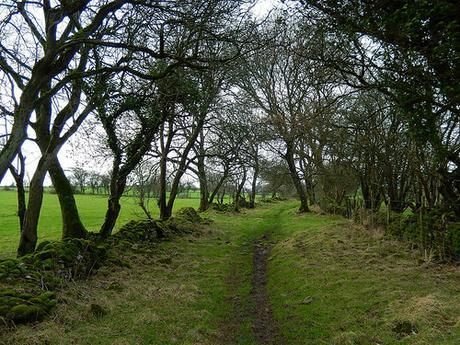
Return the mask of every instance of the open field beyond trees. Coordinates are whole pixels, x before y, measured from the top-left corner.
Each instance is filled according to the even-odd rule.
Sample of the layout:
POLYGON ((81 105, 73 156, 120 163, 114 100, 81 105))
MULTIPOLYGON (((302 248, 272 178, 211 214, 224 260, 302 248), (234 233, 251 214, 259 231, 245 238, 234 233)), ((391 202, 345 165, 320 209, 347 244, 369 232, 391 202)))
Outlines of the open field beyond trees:
MULTIPOLYGON (((0 230, 0 258, 15 256, 20 234, 19 233, 19 221, 17 215, 17 197, 15 191, 0 191, 0 230)), ((39 241, 48 240, 56 240, 61 238, 62 224, 58 199, 56 194, 45 193, 38 230, 39 241)), ((107 195, 98 195, 80 194, 75 196, 76 201, 78 206, 82 221, 89 230, 95 231, 99 229, 103 221, 107 205, 107 195)), ((126 196, 121 199, 122 209, 117 224, 117 228, 130 220, 145 217, 141 209, 137 204, 138 200, 134 197, 126 196)), ((197 207, 199 203, 199 199, 193 194, 193 198, 185 199, 178 199, 175 205, 175 209, 188 206, 193 207, 197 207)), ((158 214, 158 210, 153 200, 151 206, 153 215, 158 214)))

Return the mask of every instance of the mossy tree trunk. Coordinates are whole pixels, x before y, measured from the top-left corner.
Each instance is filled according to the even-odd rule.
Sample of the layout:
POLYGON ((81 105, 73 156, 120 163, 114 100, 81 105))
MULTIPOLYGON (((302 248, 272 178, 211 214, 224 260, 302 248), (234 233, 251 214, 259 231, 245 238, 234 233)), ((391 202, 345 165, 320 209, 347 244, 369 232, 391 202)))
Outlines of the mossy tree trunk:
POLYGON ((104 222, 100 230, 100 234, 104 237, 110 236, 115 225, 121 209, 120 201, 121 195, 113 193, 112 192, 108 200, 108 205, 105 216, 104 222))
POLYGON ((195 151, 197 155, 197 163, 196 161, 197 169, 197 175, 199 180, 200 188, 200 200, 199 211, 204 212, 209 208, 209 189, 206 171, 205 166, 205 155, 206 153, 204 148, 204 144, 205 138, 204 139, 203 129, 200 132, 200 139, 198 143, 198 149, 195 151))
POLYGON ((47 156, 43 156, 40 160, 30 183, 29 190, 28 206, 24 218, 24 222, 22 228, 18 250, 17 253, 19 257, 33 252, 35 249, 37 241, 37 229, 43 198, 43 184, 47 170, 47 156))
MULTIPOLYGON (((76 113, 79 106, 81 94, 81 84, 75 84, 67 104, 54 118, 54 122, 52 122, 53 117, 52 104, 50 97, 39 106, 36 111, 39 117, 33 126, 37 139, 37 143, 43 156, 48 156, 47 167, 60 204, 62 223, 62 238, 86 238, 87 232, 80 219, 72 187, 61 166, 57 155, 60 149, 65 142, 65 138, 69 138, 77 129, 80 124, 93 108, 88 105, 79 115, 79 120, 74 122, 74 124, 63 133, 62 131, 67 120, 76 113)), ((44 95, 49 91, 51 85, 48 85, 41 90, 44 95)))
POLYGON ((62 238, 87 238, 87 232, 80 218, 73 192, 72 187, 61 166, 58 159, 55 155, 50 161, 48 169, 52 182, 58 196, 61 212, 63 226, 62 231, 62 238))
POLYGON ((100 233, 104 238, 110 236, 114 228, 119 215, 121 209, 120 200, 124 192, 126 185, 126 178, 125 176, 126 172, 122 172, 120 168, 120 163, 122 159, 115 157, 113 164, 112 171, 110 186, 110 195, 108 201, 107 208, 103 225, 101 226, 100 233))
POLYGON ((153 140, 165 118, 164 111, 160 114, 154 110, 144 113, 138 112, 137 102, 136 105, 128 99, 125 103, 121 103, 119 108, 112 112, 108 112, 105 107, 105 103, 101 103, 98 107, 98 114, 108 138, 108 145, 111 150, 113 155, 112 170, 110 178, 108 203, 104 222, 100 230, 100 234, 104 237, 110 236, 114 228, 121 209, 120 200, 125 190, 127 178, 139 163, 144 156, 150 149, 153 140), (117 133, 117 120, 127 111, 136 111, 140 117, 144 116, 145 123, 133 137, 127 143, 123 144, 117 133))

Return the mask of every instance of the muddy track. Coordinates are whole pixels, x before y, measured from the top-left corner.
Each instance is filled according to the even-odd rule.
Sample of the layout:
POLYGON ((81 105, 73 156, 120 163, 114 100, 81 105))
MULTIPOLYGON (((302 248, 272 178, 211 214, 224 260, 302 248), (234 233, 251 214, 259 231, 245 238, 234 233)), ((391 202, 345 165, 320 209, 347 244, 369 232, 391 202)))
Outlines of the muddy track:
POLYGON ((275 321, 271 307, 267 291, 267 262, 271 247, 268 243, 268 236, 264 235, 261 239, 255 241, 253 253, 253 271, 252 284, 253 288, 251 293, 254 303, 253 318, 254 316, 253 330, 260 344, 281 345, 286 344, 275 321))

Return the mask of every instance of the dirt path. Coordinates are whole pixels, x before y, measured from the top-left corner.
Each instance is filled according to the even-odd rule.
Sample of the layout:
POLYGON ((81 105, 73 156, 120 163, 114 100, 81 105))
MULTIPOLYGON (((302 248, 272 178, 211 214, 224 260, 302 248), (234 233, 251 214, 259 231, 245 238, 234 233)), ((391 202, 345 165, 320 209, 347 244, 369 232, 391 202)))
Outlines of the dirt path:
POLYGON ((261 239, 255 241, 253 253, 253 271, 252 284, 253 286, 251 294, 254 301, 254 317, 253 330, 260 344, 284 345, 285 342, 281 335, 274 318, 267 291, 267 260, 271 249, 267 235, 263 235, 261 239))

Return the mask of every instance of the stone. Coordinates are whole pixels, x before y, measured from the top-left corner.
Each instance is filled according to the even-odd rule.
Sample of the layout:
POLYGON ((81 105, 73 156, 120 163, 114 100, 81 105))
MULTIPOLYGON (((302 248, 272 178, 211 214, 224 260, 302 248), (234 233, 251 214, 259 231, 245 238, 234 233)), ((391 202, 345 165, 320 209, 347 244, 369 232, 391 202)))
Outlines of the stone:
POLYGON ((308 305, 306 304, 311 304, 314 300, 315 299, 311 296, 309 296, 305 297, 302 301, 301 304, 308 305))

